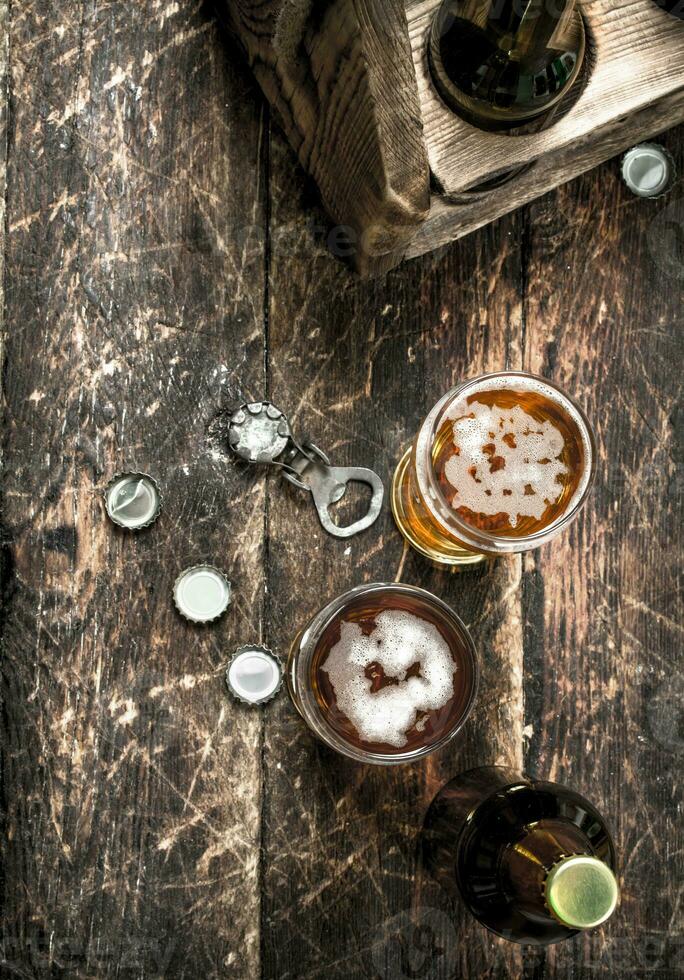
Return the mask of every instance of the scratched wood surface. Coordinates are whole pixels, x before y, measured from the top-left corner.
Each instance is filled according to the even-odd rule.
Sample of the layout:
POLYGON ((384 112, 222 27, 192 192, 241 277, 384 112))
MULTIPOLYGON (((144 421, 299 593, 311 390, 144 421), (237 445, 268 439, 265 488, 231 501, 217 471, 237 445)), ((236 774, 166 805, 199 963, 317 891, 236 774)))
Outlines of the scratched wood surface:
MULTIPOLYGON (((187 977, 459 980, 463 978, 676 978, 681 972, 682 760, 679 563, 681 547, 681 288, 684 277, 682 184, 663 202, 637 201, 621 185, 615 161, 451 247, 402 265, 381 282, 362 283, 328 257, 323 214, 242 63, 203 6, 191 2, 34 0, 0 7, 0 70, 4 72, 4 422, 2 494, 2 903, 0 973, 9 977, 187 977), (554 377, 585 403, 597 426, 601 446, 596 491, 571 533, 537 553, 456 576, 437 571, 403 548, 386 508, 376 527, 348 543, 325 536, 306 498, 274 479, 233 466, 225 451, 225 411, 240 401, 267 393, 337 461, 374 466, 386 479, 431 402, 465 372, 522 366, 554 377), (359 582, 394 578, 423 585, 451 601, 472 629, 484 668, 479 701, 459 743, 423 764, 387 772, 346 763, 314 742, 284 695, 261 712, 229 701, 221 671, 237 644, 262 639, 284 654, 295 632, 324 600, 359 582), (427 804, 444 781, 466 766, 499 761, 567 782, 597 802, 615 829, 622 865, 623 907, 606 928, 547 952, 523 950, 490 937, 425 879, 416 859, 417 836, 427 804), (105 519, 99 494, 110 475, 126 466, 155 472, 165 488, 165 509, 158 526, 135 538, 115 533, 105 519), (201 559, 224 566, 235 585, 235 603, 222 623, 204 630, 190 628, 171 607, 170 590, 178 570, 201 559)), ((684 172, 684 132, 663 137, 684 172)))

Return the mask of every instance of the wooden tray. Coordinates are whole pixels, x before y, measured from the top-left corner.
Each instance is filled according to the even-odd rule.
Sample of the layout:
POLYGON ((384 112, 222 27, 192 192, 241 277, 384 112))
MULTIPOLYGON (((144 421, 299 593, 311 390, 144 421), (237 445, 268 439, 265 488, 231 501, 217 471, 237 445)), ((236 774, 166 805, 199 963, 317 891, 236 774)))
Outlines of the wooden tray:
POLYGON ((684 120, 684 23, 660 9, 654 0, 584 0, 579 4, 588 32, 588 54, 583 86, 574 104, 545 132, 525 136, 485 133, 466 123, 445 106, 431 83, 426 58, 426 38, 439 0, 337 0, 320 8, 309 0, 226 0, 230 26, 242 43, 253 70, 307 171, 314 177, 332 219, 344 228, 338 239, 346 247, 349 234, 354 262, 361 274, 381 274, 407 256, 415 256, 456 239, 531 200, 632 145, 684 120), (502 171, 526 164, 525 170, 499 188, 482 193, 469 190, 502 171))

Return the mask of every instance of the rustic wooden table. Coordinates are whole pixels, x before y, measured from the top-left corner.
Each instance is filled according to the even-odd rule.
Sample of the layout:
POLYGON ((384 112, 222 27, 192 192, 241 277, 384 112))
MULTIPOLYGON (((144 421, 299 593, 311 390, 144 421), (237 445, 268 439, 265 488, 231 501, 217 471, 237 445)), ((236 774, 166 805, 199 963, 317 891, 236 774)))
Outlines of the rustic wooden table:
MULTIPOLYGON (((197 2, 107 0, 1 0, 6 137, 3 604, 2 977, 377 978, 381 979, 680 977, 682 968, 682 693, 678 597, 682 352, 682 184, 662 202, 637 201, 621 185, 617 160, 442 252, 405 264, 383 281, 360 283, 327 256, 314 198, 238 56, 197 2), (596 492, 572 531, 535 553, 460 575, 437 571, 403 547, 387 507, 376 527, 348 543, 325 536, 307 499, 262 472, 240 471, 225 454, 225 410, 268 393, 337 460, 373 466, 387 478, 430 403, 459 377, 504 366, 530 369, 555 379, 583 402, 597 426, 600 448, 596 492), (222 670, 236 645, 262 639, 283 653, 297 629, 324 600, 359 582, 384 579, 419 583, 453 603, 473 631, 484 665, 479 701, 460 742, 424 764, 385 771, 349 764, 316 744, 284 695, 264 710, 245 710, 227 697, 222 670), (416 865, 416 838, 427 804, 445 779, 472 765, 499 761, 574 786, 598 804, 616 831, 624 890, 621 910, 605 929, 542 953, 495 940, 423 881, 416 865), (137 537, 117 533, 105 519, 99 491, 124 466, 153 471, 165 487, 165 511, 157 527, 137 537), (235 603, 220 625, 197 630, 178 618, 169 595, 179 569, 202 559, 224 566, 235 585, 235 603)), ((684 171, 684 132, 662 137, 684 171)))

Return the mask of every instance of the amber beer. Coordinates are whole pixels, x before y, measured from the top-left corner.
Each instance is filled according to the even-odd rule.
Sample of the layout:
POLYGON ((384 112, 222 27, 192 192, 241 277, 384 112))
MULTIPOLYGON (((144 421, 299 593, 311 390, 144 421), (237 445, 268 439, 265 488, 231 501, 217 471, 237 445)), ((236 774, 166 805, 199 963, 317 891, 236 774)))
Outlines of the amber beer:
POLYGON ((325 606, 294 641, 286 676, 293 701, 312 731, 332 748, 357 761, 386 764, 414 761, 442 746, 457 734, 470 712, 476 694, 478 671, 475 649, 467 629, 452 609, 428 591, 401 584, 375 584, 358 587, 325 606))
POLYGON ((393 481, 392 506, 397 525, 409 543, 423 555, 441 564, 472 564, 485 557, 530 550, 550 540, 572 521, 584 503, 594 475, 595 444, 591 427, 581 408, 571 398, 547 380, 520 371, 480 376, 449 391, 430 412, 414 443, 399 464, 393 481))

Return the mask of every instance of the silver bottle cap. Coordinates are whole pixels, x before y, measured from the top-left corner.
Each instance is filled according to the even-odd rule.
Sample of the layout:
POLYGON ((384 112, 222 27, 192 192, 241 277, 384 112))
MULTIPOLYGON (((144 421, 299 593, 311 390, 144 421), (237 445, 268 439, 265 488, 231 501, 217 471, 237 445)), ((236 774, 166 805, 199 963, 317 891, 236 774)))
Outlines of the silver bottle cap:
POLYGON ((202 624, 215 621, 224 613, 230 604, 232 588, 231 584, 223 572, 211 565, 201 564, 187 569, 179 576, 174 585, 173 594, 175 604, 180 613, 191 622, 202 624))
POLYGON ((237 455, 248 462, 270 463, 283 453, 291 438, 291 433, 288 421, 283 412, 268 401, 244 404, 232 415, 228 435, 228 441, 231 448, 237 455))
POLYGON ((111 521, 117 525, 132 531, 138 531, 149 526, 155 522, 161 511, 161 493, 157 483, 149 474, 139 473, 118 473, 111 479, 104 492, 106 511, 111 521))
POLYGON ((263 646, 252 644, 239 648, 235 653, 226 671, 226 682, 229 690, 234 697, 244 703, 251 705, 263 704, 276 696, 282 684, 283 670, 280 659, 270 650, 263 646))
POLYGON ((629 150, 625 155, 622 162, 622 176, 627 186, 635 195, 645 198, 657 198, 666 193, 672 186, 676 178, 676 170, 674 160, 666 149, 658 144, 643 143, 629 150))

